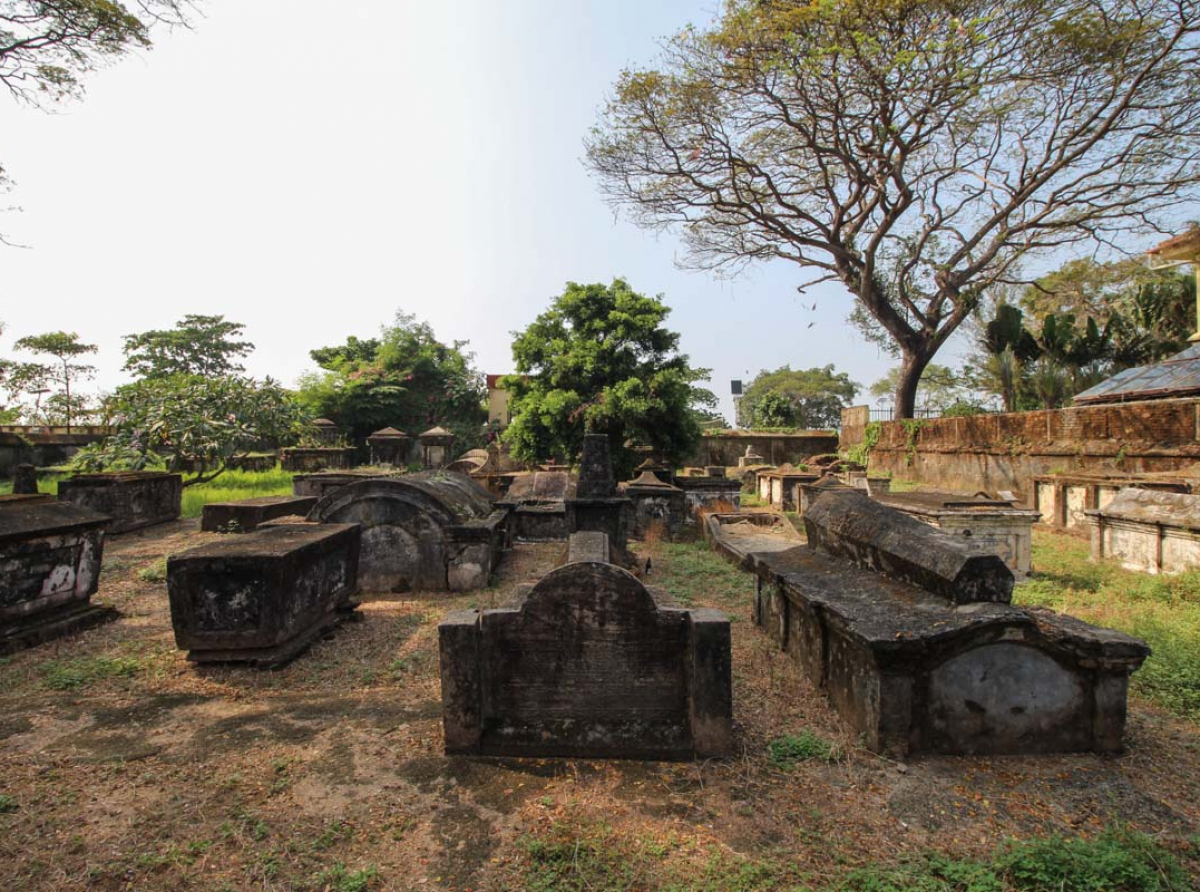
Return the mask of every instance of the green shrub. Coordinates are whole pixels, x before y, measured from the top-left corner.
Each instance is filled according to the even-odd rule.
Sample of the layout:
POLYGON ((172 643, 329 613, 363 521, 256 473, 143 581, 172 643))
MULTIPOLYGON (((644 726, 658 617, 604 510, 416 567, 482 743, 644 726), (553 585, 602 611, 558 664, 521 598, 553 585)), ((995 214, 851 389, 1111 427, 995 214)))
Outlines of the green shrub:
POLYGON ((784 735, 768 743, 768 759, 771 764, 783 770, 792 770, 799 762, 812 760, 831 761, 837 757, 836 746, 807 729, 796 735, 784 735))

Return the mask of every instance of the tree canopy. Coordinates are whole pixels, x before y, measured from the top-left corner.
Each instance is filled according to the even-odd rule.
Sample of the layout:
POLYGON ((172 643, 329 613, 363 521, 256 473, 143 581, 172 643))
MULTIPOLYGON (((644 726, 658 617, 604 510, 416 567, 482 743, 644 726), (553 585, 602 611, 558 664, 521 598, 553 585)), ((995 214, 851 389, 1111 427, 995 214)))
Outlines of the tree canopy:
POLYGON ((454 432, 463 449, 481 443, 486 414, 483 404, 486 393, 483 377, 472 367, 473 357, 464 341, 441 343, 429 325, 401 311, 391 325, 383 327, 378 338, 361 339, 352 335, 343 345, 312 350, 310 356, 324 370, 301 378, 300 397, 315 415, 331 419, 358 443, 377 430, 391 425, 414 436, 437 424, 454 432))
POLYGON ((38 392, 38 405, 41 406, 41 391, 50 390, 52 394, 47 401, 46 420, 51 423, 63 422, 69 430, 77 417, 86 406, 88 400, 78 393, 77 386, 80 381, 94 378, 95 367, 80 360, 83 356, 97 352, 97 345, 82 342, 78 333, 55 331, 19 339, 14 345, 17 350, 40 354, 51 358, 54 362, 38 363, 20 363, 13 370, 13 376, 21 389, 27 392, 38 392))
POLYGON ((833 429, 839 426, 841 410, 851 404, 860 387, 847 374, 835 372, 834 365, 793 371, 789 366, 760 373, 747 388, 739 405, 739 423, 744 427, 759 428, 833 429))
POLYGON ((528 328, 516 334, 512 349, 517 373, 503 379, 511 394, 513 421, 503 436, 517 458, 541 462, 554 457, 574 460, 586 432, 607 434, 617 474, 628 475, 635 464, 630 444, 649 446, 663 461, 678 462, 689 456, 699 442, 700 430, 694 407, 711 407, 712 394, 695 384, 708 379, 708 370, 692 368, 686 355, 678 353, 679 336, 662 325, 670 311, 660 298, 637 294, 624 280, 616 279, 609 285, 568 283, 563 293, 528 328))
POLYGON ((679 227, 689 250, 685 263, 702 268, 734 267, 754 261, 784 260, 843 284, 902 355, 895 397, 898 415, 911 415, 921 373, 989 287, 1026 279, 1026 262, 1069 245, 1105 243, 1142 231, 1170 231, 1200 183, 1200 7, 1176 0, 730 0, 713 28, 686 28, 666 42, 657 67, 625 71, 587 144, 587 160, 610 199, 645 227, 679 227))
POLYGON ((236 361, 254 351, 254 344, 241 339, 245 329, 244 325, 225 320, 223 316, 189 315, 180 320, 173 329, 153 330, 124 337, 125 369, 140 378, 158 378, 180 374, 188 375, 221 376, 241 373, 245 368, 236 361))

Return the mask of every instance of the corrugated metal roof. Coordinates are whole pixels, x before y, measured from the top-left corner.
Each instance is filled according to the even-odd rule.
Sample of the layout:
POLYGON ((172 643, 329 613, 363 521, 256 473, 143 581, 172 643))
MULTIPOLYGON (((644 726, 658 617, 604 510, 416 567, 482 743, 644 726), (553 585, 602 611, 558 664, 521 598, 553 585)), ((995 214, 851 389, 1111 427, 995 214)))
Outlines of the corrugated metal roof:
POLYGON ((1175 356, 1156 364, 1128 369, 1073 398, 1076 404, 1154 399, 1159 399, 1192 394, 1200 392, 1200 344, 1194 344, 1175 356))

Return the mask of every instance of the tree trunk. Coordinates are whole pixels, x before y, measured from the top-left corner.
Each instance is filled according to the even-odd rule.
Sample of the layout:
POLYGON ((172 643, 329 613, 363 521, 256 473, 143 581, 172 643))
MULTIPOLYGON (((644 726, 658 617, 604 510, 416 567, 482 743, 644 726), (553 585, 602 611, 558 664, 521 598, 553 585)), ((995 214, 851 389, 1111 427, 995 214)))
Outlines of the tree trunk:
POLYGON ((905 350, 900 368, 895 398, 894 419, 909 419, 914 417, 917 391, 921 376, 932 358, 932 353, 912 353, 905 350))

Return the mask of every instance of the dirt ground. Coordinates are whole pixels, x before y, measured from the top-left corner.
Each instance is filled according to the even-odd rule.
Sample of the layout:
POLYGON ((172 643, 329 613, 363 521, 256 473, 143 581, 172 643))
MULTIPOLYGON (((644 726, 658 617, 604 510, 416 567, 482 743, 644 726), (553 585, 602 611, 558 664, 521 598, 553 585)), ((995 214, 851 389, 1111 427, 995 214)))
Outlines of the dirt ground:
POLYGON ((436 624, 448 610, 502 602, 516 583, 534 580, 557 564, 562 546, 520 546, 507 557, 494 587, 469 596, 419 595, 362 604, 362 622, 347 624, 281 671, 194 667, 174 648, 161 558, 211 538, 186 521, 109 540, 99 598, 122 611, 116 623, 0 661, 0 890, 365 889, 482 890, 523 888, 529 840, 564 832, 596 833, 624 850, 647 852, 683 875, 691 865, 768 861, 797 869, 815 886, 837 879, 852 867, 933 849, 964 856, 988 852, 1008 837, 1085 834, 1123 823, 1172 843, 1200 833, 1200 729, 1135 701, 1131 706, 1127 753, 1118 759, 1083 755, 1006 759, 924 758, 900 765, 858 749, 822 698, 749 622, 751 581, 696 548, 653 547, 655 580, 732 616, 738 758, 697 764, 448 758, 442 755, 436 624), (769 741, 807 729, 839 745, 837 759, 804 761, 788 771, 767 759, 769 741))

